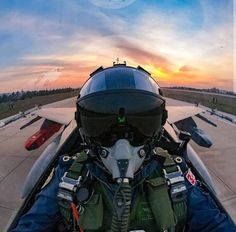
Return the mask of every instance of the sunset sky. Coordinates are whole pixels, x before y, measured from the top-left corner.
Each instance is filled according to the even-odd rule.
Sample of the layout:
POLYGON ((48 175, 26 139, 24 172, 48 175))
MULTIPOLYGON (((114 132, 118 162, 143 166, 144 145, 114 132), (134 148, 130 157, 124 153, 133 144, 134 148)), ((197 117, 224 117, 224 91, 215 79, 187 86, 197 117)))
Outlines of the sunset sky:
POLYGON ((0 93, 21 90, 45 89, 67 87, 78 87, 82 85, 92 71, 101 65, 105 67, 110 66, 118 56, 121 61, 126 60, 129 65, 134 66, 141 65, 151 73, 161 86, 186 86, 200 88, 210 88, 215 87, 232 91, 233 87, 233 0, 63 0, 0 0, 0 93))

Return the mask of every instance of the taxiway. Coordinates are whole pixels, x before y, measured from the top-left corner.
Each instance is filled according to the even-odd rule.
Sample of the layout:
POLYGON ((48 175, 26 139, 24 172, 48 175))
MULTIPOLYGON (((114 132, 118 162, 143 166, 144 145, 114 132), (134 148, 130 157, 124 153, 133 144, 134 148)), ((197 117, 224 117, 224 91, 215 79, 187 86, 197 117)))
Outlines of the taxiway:
MULTIPOLYGON (((15 214, 22 202, 20 195, 21 189, 26 176, 33 164, 40 155, 47 145, 52 139, 37 150, 29 152, 24 149, 24 143, 26 139, 37 131, 42 122, 42 120, 23 130, 18 129, 27 121, 30 120, 31 115, 24 118, 22 118, 0 129, 0 216, 0 231, 4 231, 9 221, 15 214)), ((214 143, 212 147, 209 149, 201 147, 192 142, 191 144, 207 167, 212 176, 217 188, 217 192, 221 201, 229 212, 235 222, 236 222, 236 177, 235 173, 236 161, 236 144, 235 140, 236 136, 236 126, 209 114, 204 115, 219 126, 216 128, 206 123, 195 117, 194 118, 200 128, 204 130, 212 139, 214 143)), ((71 98, 65 100, 47 105, 46 107, 74 107, 76 98, 71 98)), ((185 105, 191 105, 191 104, 171 99, 167 99, 167 104, 180 106, 185 105)))

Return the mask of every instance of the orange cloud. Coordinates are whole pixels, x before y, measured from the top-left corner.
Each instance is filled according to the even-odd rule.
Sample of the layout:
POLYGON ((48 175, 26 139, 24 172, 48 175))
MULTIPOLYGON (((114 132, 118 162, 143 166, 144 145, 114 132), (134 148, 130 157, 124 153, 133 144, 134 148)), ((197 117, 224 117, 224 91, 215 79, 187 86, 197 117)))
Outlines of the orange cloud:
POLYGON ((185 65, 179 68, 180 73, 181 72, 193 72, 197 71, 197 69, 193 67, 186 65, 185 65))
POLYGON ((122 52, 123 56, 128 57, 137 63, 139 63, 143 65, 157 65, 163 67, 161 66, 168 68, 170 65, 171 67, 171 62, 165 57, 159 54, 152 51, 149 51, 143 48, 142 49, 142 45, 134 42, 135 41, 130 41, 127 39, 122 38, 118 38, 115 42, 115 46, 122 52))

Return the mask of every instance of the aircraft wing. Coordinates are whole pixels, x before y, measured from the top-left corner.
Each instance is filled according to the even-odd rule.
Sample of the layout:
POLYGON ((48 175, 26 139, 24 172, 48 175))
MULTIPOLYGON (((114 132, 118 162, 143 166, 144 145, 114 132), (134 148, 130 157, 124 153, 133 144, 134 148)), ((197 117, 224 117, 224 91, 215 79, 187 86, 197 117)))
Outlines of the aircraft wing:
POLYGON ((199 107, 195 106, 167 106, 168 116, 167 121, 171 124, 175 123, 182 120, 196 115, 205 111, 205 110, 199 107))
POLYGON ((63 125, 67 125, 71 122, 74 117, 75 108, 41 108, 41 109, 34 111, 34 115, 38 116, 42 118, 49 119, 47 120, 53 121, 59 123, 63 125))
POLYGON ((40 128, 36 133, 29 137, 25 143, 25 148, 30 151, 38 148, 43 144, 53 135, 60 130, 63 125, 67 127, 72 120, 73 120, 74 116, 75 108, 40 108, 42 109, 35 110, 32 114, 32 116, 36 116, 24 125, 20 127, 21 130, 31 125, 36 122, 42 118, 44 119, 43 123, 40 128))
MULTIPOLYGON (((34 115, 65 125, 68 125, 74 117, 75 108, 41 108, 41 109, 34 111, 34 115)), ((167 106, 168 114, 168 122, 171 124, 196 115, 200 113, 204 112, 204 109, 194 106, 167 106)))
POLYGON ((199 145, 207 148, 211 147, 213 143, 211 139, 202 129, 198 128, 197 124, 192 117, 195 116, 207 123, 215 127, 217 127, 217 125, 213 122, 207 118, 202 115, 201 113, 205 112, 205 110, 199 107, 195 106, 170 106, 168 107, 167 108, 168 112, 168 116, 167 121, 171 124, 175 124, 175 125, 180 131, 184 131, 190 133, 191 135, 191 139, 199 145))

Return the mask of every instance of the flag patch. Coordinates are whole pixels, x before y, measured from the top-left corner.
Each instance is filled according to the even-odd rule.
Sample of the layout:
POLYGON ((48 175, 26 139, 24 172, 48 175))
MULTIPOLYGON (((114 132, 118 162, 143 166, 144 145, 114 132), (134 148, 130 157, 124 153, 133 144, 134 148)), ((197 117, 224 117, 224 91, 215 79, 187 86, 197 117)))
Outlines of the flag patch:
POLYGON ((188 180, 190 184, 195 185, 196 185, 197 182, 195 177, 189 168, 188 171, 186 175, 186 179, 188 180))

